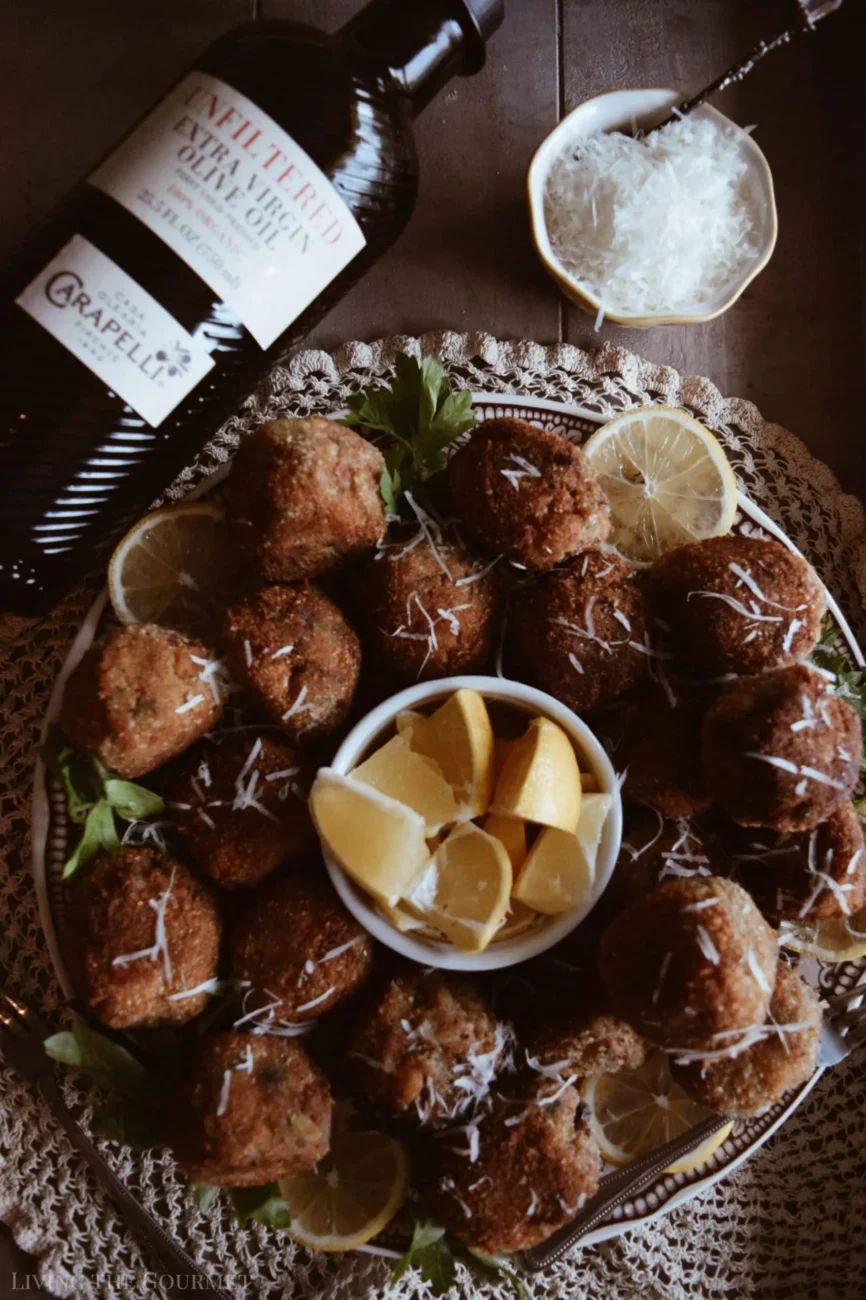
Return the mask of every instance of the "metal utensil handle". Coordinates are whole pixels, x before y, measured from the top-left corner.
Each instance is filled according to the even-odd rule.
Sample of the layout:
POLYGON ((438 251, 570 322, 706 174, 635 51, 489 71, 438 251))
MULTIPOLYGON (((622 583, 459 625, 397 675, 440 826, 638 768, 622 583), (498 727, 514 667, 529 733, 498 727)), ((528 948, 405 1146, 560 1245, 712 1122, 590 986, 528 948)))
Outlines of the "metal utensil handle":
POLYGON ((142 1239, 172 1280, 168 1294, 187 1297, 191 1288, 179 1284, 178 1278, 192 1276, 200 1280, 197 1291, 216 1300, 231 1300, 226 1293, 212 1285, 210 1278, 199 1266, 165 1231, 136 1200, 115 1175, 85 1134, 67 1108, 55 1079, 44 1075, 39 1085, 45 1100, 78 1151, 110 1194, 126 1221, 142 1239))
POLYGON ((655 1152, 630 1165, 604 1181, 600 1191, 574 1219, 547 1242, 523 1254, 522 1261, 525 1267, 534 1272, 557 1260, 582 1238, 599 1226, 613 1210, 644 1190, 670 1165, 704 1143, 715 1133, 730 1122, 730 1117, 714 1115, 666 1144, 655 1152))

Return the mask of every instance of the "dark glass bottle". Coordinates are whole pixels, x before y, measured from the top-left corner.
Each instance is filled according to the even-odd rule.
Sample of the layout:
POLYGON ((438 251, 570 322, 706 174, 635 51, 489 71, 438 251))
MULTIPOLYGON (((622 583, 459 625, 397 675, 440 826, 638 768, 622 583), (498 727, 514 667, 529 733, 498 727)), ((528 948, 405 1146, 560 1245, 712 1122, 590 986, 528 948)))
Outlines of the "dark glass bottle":
POLYGON ((397 238, 409 219, 417 192, 417 167, 410 120, 453 75, 477 72, 483 64, 486 39, 502 21, 504 0, 373 0, 333 38, 305 26, 267 20, 243 26, 216 40, 182 81, 57 209, 21 250, 0 287, 0 606, 25 614, 40 613, 91 566, 98 551, 186 465, 264 370, 311 329, 397 238))

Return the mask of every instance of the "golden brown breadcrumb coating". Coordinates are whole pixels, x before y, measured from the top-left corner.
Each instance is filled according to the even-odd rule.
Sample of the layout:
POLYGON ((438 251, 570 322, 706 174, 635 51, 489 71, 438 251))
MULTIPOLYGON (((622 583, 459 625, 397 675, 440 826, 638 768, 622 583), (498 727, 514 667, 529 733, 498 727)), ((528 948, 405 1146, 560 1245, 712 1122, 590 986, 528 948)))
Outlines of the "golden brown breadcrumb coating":
POLYGON ((361 653, 358 638, 339 609, 324 593, 308 582, 287 586, 268 586, 232 606, 225 615, 223 641, 231 674, 244 687, 252 703, 279 726, 293 741, 309 741, 328 735, 343 723, 351 705, 360 672, 361 653))
POLYGON ((824 676, 804 664, 797 664, 730 683, 705 715, 702 736, 702 760, 706 780, 714 800, 740 825, 769 827, 779 831, 809 830, 827 819, 843 803, 848 801, 860 775, 861 721, 849 704, 834 693, 824 676))
POLYGON ((779 1100, 785 1093, 807 1081, 816 1068, 820 1038, 822 1015, 817 995, 786 962, 780 961, 767 1021, 760 1035, 751 1034, 731 1043, 728 1054, 715 1059, 678 1064, 674 1058, 672 1066, 675 1077, 694 1098, 718 1113, 739 1117, 760 1115, 779 1100), (752 1043, 738 1051, 739 1043, 752 1043))
POLYGON ((550 569, 567 558, 599 545, 610 533, 610 511, 595 471, 581 449, 563 437, 521 419, 501 418, 484 421, 448 464, 448 492, 468 536, 484 551, 535 569, 550 569))
POLYGON ((232 1032, 208 1033, 198 1041, 184 1067, 173 1147, 191 1182, 230 1187, 262 1185, 313 1168, 329 1150, 332 1104, 328 1082, 296 1042, 282 1038, 232 1032))
POLYGON ((356 432, 329 419, 312 417, 301 419, 280 419, 264 424, 240 445, 233 462, 229 485, 228 522, 234 542, 264 581, 291 581, 323 573, 348 557, 372 548, 386 530, 385 512, 379 485, 385 462, 380 452, 356 432))
POLYGON ((745 890, 732 881, 712 876, 665 880, 648 895, 625 908, 602 935, 600 951, 601 973, 615 1011, 648 1040, 667 1047, 706 1049, 718 1047, 720 1034, 765 1021, 775 977, 778 957, 777 937, 745 890))
POLYGON ((201 675, 212 657, 202 644, 180 633, 151 623, 117 627, 89 649, 66 683, 60 721, 70 743, 96 755, 105 766, 122 779, 132 779, 147 774, 190 746, 217 723, 223 707, 201 675))
POLYGON ((75 908, 80 915, 81 937, 88 1004, 96 1017, 106 1026, 116 1029, 182 1024, 196 1016, 209 1001, 206 990, 190 997, 184 994, 217 976, 221 928, 219 909, 211 892, 183 863, 153 849, 125 847, 115 854, 100 856, 76 889, 75 908))
POLYGON ((807 561, 778 541, 730 534, 684 545, 663 556, 648 574, 647 592, 654 613, 671 627, 670 642, 678 660, 691 672, 715 677, 727 673, 754 674, 789 664, 807 655, 817 641, 826 604, 824 587, 807 561))

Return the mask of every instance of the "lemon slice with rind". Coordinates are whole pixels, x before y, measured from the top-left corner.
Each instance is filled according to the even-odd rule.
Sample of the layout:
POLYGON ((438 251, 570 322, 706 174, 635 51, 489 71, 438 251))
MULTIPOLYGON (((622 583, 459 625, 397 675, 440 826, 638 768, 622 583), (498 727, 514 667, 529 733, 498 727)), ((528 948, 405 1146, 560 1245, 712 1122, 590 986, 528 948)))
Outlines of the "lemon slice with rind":
POLYGON ((522 737, 512 742, 499 775, 490 811, 497 816, 514 817, 575 833, 578 825, 581 799, 581 778, 575 753, 567 734, 548 718, 541 717, 533 720, 522 737))
POLYGON ((229 542, 223 508, 213 502, 197 501, 157 510, 142 518, 117 545, 108 566, 108 588, 113 609, 123 624, 152 622, 212 640, 219 627, 225 607, 237 588, 238 564, 229 542))
POLYGON ((424 819, 414 810, 371 787, 323 767, 318 773, 310 794, 309 809, 321 839, 347 874, 376 899, 393 906, 409 891, 429 860, 424 819))
POLYGON ((594 433, 583 447, 598 475, 609 502, 613 527, 608 543, 624 558, 638 565, 649 565, 666 552, 687 543, 725 534, 731 529, 737 506, 737 489, 734 474, 719 442, 704 426, 678 408, 648 406, 619 415, 594 433))
MULTIPOLYGON (((709 1117, 713 1113, 690 1097, 672 1077, 665 1053, 653 1052, 639 1069, 591 1077, 585 1081, 582 1092, 591 1127, 603 1156, 611 1164, 622 1166, 651 1153, 709 1117)), ((714 1134, 699 1148, 668 1168, 667 1173, 685 1173, 703 1164, 725 1140, 733 1127, 732 1122, 714 1134)))
POLYGON ((488 946, 504 919, 508 908, 513 877, 510 859, 502 843, 472 823, 464 823, 451 832, 439 846, 431 864, 405 903, 407 909, 442 933, 457 947, 466 952, 481 952, 488 946))
POLYGON ((338 1129, 333 1132, 330 1151, 314 1168, 281 1181, 280 1190, 288 1204, 291 1217, 289 1233, 297 1241, 312 1250, 331 1252, 349 1251, 367 1243, 387 1226, 405 1200, 409 1185, 409 1163, 405 1147, 391 1136, 377 1132, 355 1132, 338 1129))
POLYGON ((407 805, 424 818, 427 838, 437 835, 444 825, 456 822, 460 812, 450 784, 446 781, 441 768, 434 760, 413 750, 406 736, 397 734, 375 751, 361 764, 352 770, 352 779, 374 787, 387 796, 407 805))
POLYGON ((856 961, 866 956, 866 907, 850 917, 808 925, 786 922, 780 925, 780 942, 786 948, 828 963, 838 963, 856 961))
POLYGON ((487 811, 493 784, 494 760, 494 739, 492 727, 484 698, 475 690, 464 688, 458 690, 429 717, 409 712, 397 718, 398 733, 408 738, 413 750, 435 761, 448 781, 461 808, 461 818, 467 819, 481 815, 487 811))

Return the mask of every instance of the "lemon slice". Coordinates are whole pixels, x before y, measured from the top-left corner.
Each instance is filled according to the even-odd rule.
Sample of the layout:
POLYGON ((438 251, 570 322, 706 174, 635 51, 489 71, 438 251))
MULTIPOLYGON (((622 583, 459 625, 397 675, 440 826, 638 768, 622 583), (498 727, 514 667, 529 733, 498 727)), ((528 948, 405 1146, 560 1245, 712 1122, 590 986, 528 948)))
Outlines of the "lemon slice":
POLYGON ((320 837, 348 875, 377 900, 393 906, 408 892, 429 861, 424 819, 414 810, 373 788, 354 781, 327 768, 319 770, 310 794, 309 808, 320 837))
POLYGON ((829 963, 838 963, 860 960, 866 953, 866 907, 848 918, 805 925, 782 922, 780 929, 780 941, 784 947, 829 963))
POLYGON ((430 716, 402 714, 397 724, 398 733, 409 736, 412 748, 437 762, 461 807, 461 817, 467 819, 481 815, 487 811, 493 786, 494 741, 492 728, 484 699, 478 692, 470 689, 459 689, 430 716))
MULTIPOLYGON (((583 1084, 582 1095, 588 1111, 590 1124, 604 1158, 614 1165, 625 1165, 654 1151, 708 1117, 713 1113, 690 1097, 671 1076, 666 1055, 661 1052, 653 1052, 639 1069, 591 1077, 583 1084)), ((710 1137, 705 1144, 668 1168, 668 1173, 684 1173, 699 1166, 725 1141, 734 1125, 728 1124, 710 1137)))
POLYGON ((432 759, 413 750, 407 738, 399 733, 352 771, 352 779, 373 787, 389 797, 407 805, 424 818, 427 838, 437 835, 442 826, 456 821, 460 812, 450 785, 445 779, 441 767, 432 759))
POLYGON ((648 565, 666 552, 687 543, 728 533, 732 525, 738 502, 735 477, 720 443, 704 426, 678 408, 648 406, 622 414, 606 424, 590 437, 583 448, 598 474, 610 506, 613 528, 608 542, 622 556, 636 565, 648 565))
POLYGON ((108 588, 113 609, 120 621, 125 624, 153 622, 212 640, 236 585, 237 563, 229 543, 223 508, 215 503, 201 501, 160 509, 145 516, 127 533, 114 550, 108 568, 108 588))
POLYGON ((526 823, 519 818, 503 817, 490 813, 482 824, 485 832, 500 841, 507 850, 515 876, 527 856, 526 823))
POLYGON ((465 823, 454 830, 443 841, 436 853, 432 863, 407 901, 407 907, 442 933, 463 952, 481 952, 488 946, 505 917, 508 908, 513 876, 510 860, 502 843, 472 823, 465 823))
POLYGON ((581 778, 574 750, 566 733, 550 720, 542 717, 532 721, 523 737, 512 742, 496 785, 491 811, 498 816, 515 817, 576 833, 581 801, 581 778))
POLYGON ((403 1143, 384 1133, 341 1131, 333 1132, 330 1151, 314 1168, 281 1181, 280 1190, 288 1204, 291 1216, 290 1235, 304 1246, 317 1251, 340 1252, 359 1248, 384 1229, 404 1202, 409 1188, 409 1161, 403 1143))
POLYGON ((611 795, 591 793, 584 796, 581 802, 577 833, 573 834, 550 826, 541 831, 527 857, 513 889, 513 897, 538 912, 553 916, 569 911, 585 902, 591 893, 595 875, 595 864, 605 820, 612 804, 611 795))

